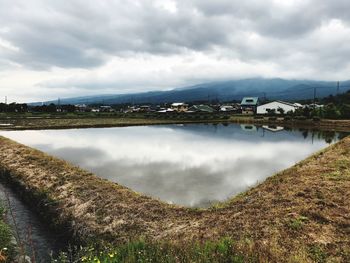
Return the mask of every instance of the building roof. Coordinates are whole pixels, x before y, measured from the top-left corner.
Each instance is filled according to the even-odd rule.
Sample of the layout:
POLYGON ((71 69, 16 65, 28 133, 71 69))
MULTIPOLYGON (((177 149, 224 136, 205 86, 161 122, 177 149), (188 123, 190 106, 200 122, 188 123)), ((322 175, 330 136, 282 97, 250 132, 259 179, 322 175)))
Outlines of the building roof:
POLYGON ((244 97, 241 102, 241 105, 246 106, 256 106, 258 103, 259 98, 257 97, 244 97))
POLYGON ((214 112, 214 109, 211 107, 207 105, 193 105, 194 106, 190 107, 190 110, 193 111, 210 112, 214 112))
POLYGON ((176 107, 181 106, 185 106, 188 105, 182 102, 180 103, 172 103, 171 106, 176 107))
POLYGON ((272 101, 267 103, 260 106, 259 107, 267 105, 273 103, 278 103, 290 106, 296 108, 300 107, 294 103, 284 102, 286 101, 275 100, 277 101, 272 101))
POLYGON ((298 106, 293 103, 291 103, 287 102, 278 100, 275 102, 278 102, 282 104, 288 105, 293 107, 297 107, 298 106))
POLYGON ((303 106, 302 104, 298 103, 294 103, 294 105, 300 108, 304 107, 303 106))

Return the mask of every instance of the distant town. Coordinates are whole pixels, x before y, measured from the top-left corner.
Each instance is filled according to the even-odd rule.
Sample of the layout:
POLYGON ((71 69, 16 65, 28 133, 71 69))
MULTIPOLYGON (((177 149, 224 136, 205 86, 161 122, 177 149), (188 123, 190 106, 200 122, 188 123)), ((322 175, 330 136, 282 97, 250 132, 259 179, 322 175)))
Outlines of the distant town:
POLYGON ((38 105, 15 103, 0 103, 0 112, 5 113, 55 113, 59 114, 76 113, 97 113, 131 114, 142 113, 146 115, 167 116, 175 114, 209 114, 213 113, 227 115, 234 114, 247 115, 288 116, 296 116, 302 118, 326 118, 331 119, 350 118, 350 90, 348 92, 334 96, 332 95, 322 99, 298 101, 267 100, 266 98, 252 97, 243 97, 241 101, 221 102, 217 101, 185 102, 178 102, 155 104, 148 103, 134 104, 130 103, 110 105, 102 104, 61 104, 59 99, 54 103, 38 105))
POLYGON ((180 102, 167 103, 156 105, 151 104, 129 105, 90 105, 86 104, 64 105, 56 104, 52 103, 48 105, 44 104, 40 106, 31 106, 27 104, 15 103, 5 104, 7 103, 0 103, 0 112, 16 112, 20 113, 27 112, 79 112, 111 112, 134 113, 138 112, 147 113, 155 112, 158 113, 206 113, 221 112, 252 115, 255 114, 282 114, 295 112, 296 110, 304 108, 320 108, 324 106, 316 103, 307 104, 293 103, 279 100, 262 103, 258 97, 244 97, 240 103, 203 103, 199 104, 180 102))

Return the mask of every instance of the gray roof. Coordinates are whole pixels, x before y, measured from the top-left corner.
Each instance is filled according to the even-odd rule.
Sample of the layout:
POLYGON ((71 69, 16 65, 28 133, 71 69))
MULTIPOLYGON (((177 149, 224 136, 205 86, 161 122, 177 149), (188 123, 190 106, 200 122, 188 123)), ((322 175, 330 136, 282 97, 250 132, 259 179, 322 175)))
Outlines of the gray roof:
POLYGON ((212 107, 205 105, 194 105, 188 109, 194 111, 209 112, 214 112, 214 109, 212 107))

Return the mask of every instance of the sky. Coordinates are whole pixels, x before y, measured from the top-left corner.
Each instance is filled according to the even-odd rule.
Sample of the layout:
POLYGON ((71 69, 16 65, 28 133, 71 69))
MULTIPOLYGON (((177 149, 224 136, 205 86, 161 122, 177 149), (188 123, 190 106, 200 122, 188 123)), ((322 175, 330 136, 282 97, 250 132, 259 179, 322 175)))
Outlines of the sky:
POLYGON ((329 80, 350 80, 350 1, 346 0, 206 0, 55 0, 0 0, 0 103, 6 95, 9 101, 26 102, 98 94, 115 94, 153 90, 165 90, 212 81, 258 77, 273 78, 329 80))

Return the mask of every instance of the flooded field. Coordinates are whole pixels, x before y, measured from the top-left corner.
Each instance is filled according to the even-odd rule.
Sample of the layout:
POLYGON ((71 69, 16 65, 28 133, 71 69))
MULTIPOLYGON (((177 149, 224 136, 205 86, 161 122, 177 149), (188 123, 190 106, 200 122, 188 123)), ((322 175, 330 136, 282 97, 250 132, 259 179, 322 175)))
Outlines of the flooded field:
POLYGON ((318 132, 306 130, 286 130, 282 127, 244 125, 232 124, 228 125, 196 124, 182 125, 143 126, 133 127, 65 130, 11 131, 0 132, 4 136, 66 160, 76 165, 93 172, 99 176, 128 187, 136 191, 162 200, 166 202, 192 207, 206 207, 214 203, 223 201, 250 188, 275 173, 292 165, 308 156, 345 136, 345 134, 330 132, 318 132))

